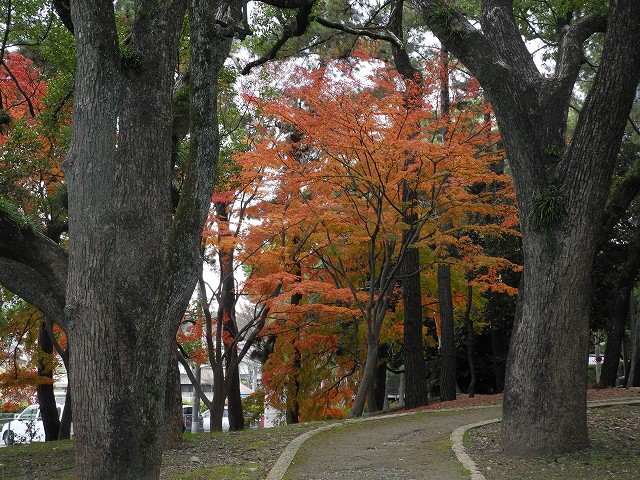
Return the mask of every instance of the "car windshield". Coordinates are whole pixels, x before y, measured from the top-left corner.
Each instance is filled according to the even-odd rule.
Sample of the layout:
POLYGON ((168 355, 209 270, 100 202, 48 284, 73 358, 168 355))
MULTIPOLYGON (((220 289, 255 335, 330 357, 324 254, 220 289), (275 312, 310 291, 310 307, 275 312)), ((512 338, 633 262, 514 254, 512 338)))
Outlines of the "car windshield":
POLYGON ((20 419, 35 419, 38 415, 38 406, 33 405, 28 407, 20 414, 20 419))

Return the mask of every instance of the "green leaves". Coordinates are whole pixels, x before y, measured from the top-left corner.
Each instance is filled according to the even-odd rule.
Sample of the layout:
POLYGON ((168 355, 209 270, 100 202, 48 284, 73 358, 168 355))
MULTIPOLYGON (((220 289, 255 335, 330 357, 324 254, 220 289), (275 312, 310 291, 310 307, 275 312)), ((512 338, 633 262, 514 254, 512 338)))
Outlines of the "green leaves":
POLYGON ((529 224, 533 230, 543 231, 547 231, 552 227, 560 223, 566 215, 565 201, 561 192, 556 186, 551 185, 534 196, 532 200, 532 207, 528 217, 529 224))

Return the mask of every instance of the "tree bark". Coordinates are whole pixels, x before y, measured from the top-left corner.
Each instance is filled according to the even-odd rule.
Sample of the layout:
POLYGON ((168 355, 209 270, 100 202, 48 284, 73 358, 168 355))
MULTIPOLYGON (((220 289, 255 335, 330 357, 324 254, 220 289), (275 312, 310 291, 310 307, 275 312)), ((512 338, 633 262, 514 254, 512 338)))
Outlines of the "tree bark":
POLYGON ((438 294, 440 314, 440 355, 441 361, 440 384, 440 397, 441 401, 455 400, 456 396, 456 362, 455 339, 453 308, 451 288, 451 275, 450 266, 446 264, 439 264, 437 269, 438 287, 438 294))
POLYGON ((233 351, 227 362, 227 376, 230 380, 228 391, 228 409, 229 429, 232 431, 244 430, 244 419, 242 403, 241 399, 240 386, 239 370, 236 368, 231 371, 230 366, 238 355, 233 351))
MULTIPOLYGON (((48 378, 47 383, 42 383, 37 386, 37 396, 43 423, 43 427, 45 432, 45 441, 58 440, 60 427, 60 418, 55 399, 53 380, 53 372, 50 365, 41 359, 38 363, 38 376, 48 378)), ((44 321, 40 325, 38 337, 38 345, 40 349, 44 354, 49 356, 53 355, 53 344, 50 339, 44 321)))
POLYGON ((508 359, 502 426, 505 452, 515 455, 556 454, 585 448, 588 443, 586 420, 586 376, 575 374, 584 371, 588 351, 590 274, 596 249, 598 229, 602 222, 604 206, 627 117, 640 77, 640 4, 632 0, 612 2, 600 67, 579 118, 568 148, 565 135, 569 103, 582 60, 582 46, 592 33, 605 27, 605 19, 595 16, 576 20, 563 30, 558 49, 554 76, 545 78, 538 71, 518 31, 511 1, 487 0, 482 2, 479 30, 445 0, 414 0, 427 24, 447 47, 476 76, 487 93, 495 112, 514 179, 522 232, 524 259, 523 283, 508 359), (540 216, 545 199, 555 205, 555 217, 540 216))
POLYGON ((475 368, 475 332, 473 322, 470 316, 472 305, 473 291, 473 287, 469 284, 467 288, 467 303, 465 311, 464 320, 468 335, 467 344, 467 356, 470 373, 470 383, 468 387, 468 394, 470 398, 474 397, 475 393, 477 378, 475 368))
MULTIPOLYGON (((378 361, 379 362, 376 374, 376 378, 374 384, 374 389, 373 389, 375 405, 376 405, 376 411, 380 411, 384 409, 385 398, 386 392, 386 383, 387 365, 386 358, 378 361)), ((379 350, 379 357, 381 356, 379 350)))
POLYGON ((632 290, 629 299, 629 312, 631 327, 631 361, 629 378, 627 382, 627 386, 632 387, 636 387, 640 386, 640 321, 638 313, 638 302, 632 290))
POLYGON ((154 479, 159 477, 167 376, 177 326, 192 293, 198 273, 200 235, 210 202, 218 150, 216 107, 216 78, 231 43, 215 22, 227 9, 193 0, 195 14, 191 16, 192 102, 191 157, 186 167, 181 198, 175 213, 171 202, 172 154, 172 94, 178 47, 186 1, 141 3, 126 45, 119 47, 112 2, 73 1, 70 5, 77 46, 77 67, 73 129, 70 153, 63 166, 69 187, 69 268, 66 303, 71 348, 70 370, 73 393, 78 479, 154 479))
POLYGON ((182 396, 181 389, 180 374, 178 366, 177 349, 174 348, 171 352, 168 363, 163 417, 164 421, 163 432, 163 449, 170 449, 177 448, 182 442, 183 434, 182 396))
POLYGON ((506 369, 507 345, 506 336, 504 330, 504 319, 500 319, 492 318, 490 324, 491 343, 493 359, 493 366, 495 385, 495 393, 502 393, 504 389, 504 385, 506 369))
POLYGON ((406 255, 402 282, 403 288, 404 322, 403 340, 405 372, 405 408, 411 409, 421 406, 426 405, 428 400, 426 366, 424 355, 422 323, 422 309, 419 267, 419 249, 410 247, 406 255))

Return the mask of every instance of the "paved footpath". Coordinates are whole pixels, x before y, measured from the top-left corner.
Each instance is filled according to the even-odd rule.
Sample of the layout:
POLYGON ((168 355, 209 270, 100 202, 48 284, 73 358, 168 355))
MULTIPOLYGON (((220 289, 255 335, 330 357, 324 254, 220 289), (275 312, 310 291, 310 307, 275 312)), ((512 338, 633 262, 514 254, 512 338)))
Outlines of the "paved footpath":
POLYGON ((458 427, 501 417, 501 406, 492 406, 453 410, 426 411, 344 422, 301 440, 297 446, 293 441, 288 456, 286 451, 269 475, 268 480, 320 480, 339 479, 362 480, 451 480, 469 478, 469 471, 465 470, 452 451, 450 437, 452 432, 458 427))

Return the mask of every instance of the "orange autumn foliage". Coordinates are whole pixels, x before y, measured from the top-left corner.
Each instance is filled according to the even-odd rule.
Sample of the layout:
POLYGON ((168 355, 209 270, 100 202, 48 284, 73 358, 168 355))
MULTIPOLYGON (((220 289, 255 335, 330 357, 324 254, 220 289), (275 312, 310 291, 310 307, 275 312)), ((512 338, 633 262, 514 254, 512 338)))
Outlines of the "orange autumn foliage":
POLYGON ((249 229, 244 241, 244 251, 261 252, 251 260, 252 274, 245 287, 254 299, 269 299, 271 320, 265 331, 279 335, 274 352, 265 366, 263 381, 271 391, 271 401, 282 406, 287 400, 287 377, 296 376, 302 418, 315 418, 310 405, 325 405, 328 390, 337 391, 332 405, 346 408, 356 383, 353 374, 359 368, 365 334, 379 339, 381 334, 390 339, 401 339, 402 329, 386 311, 396 288, 397 269, 408 247, 429 251, 433 262, 442 261, 453 248, 458 252, 455 263, 466 271, 477 270, 476 282, 498 290, 509 288, 500 282, 498 272, 504 268, 518 268, 506 260, 488 256, 471 237, 515 235, 516 216, 511 181, 493 166, 503 158, 496 147, 497 136, 485 118, 489 108, 477 99, 477 82, 470 80, 457 97, 458 106, 447 116, 437 111, 437 74, 419 85, 403 82, 397 73, 380 63, 365 57, 351 61, 335 62, 311 72, 298 70, 290 82, 296 85, 279 98, 267 101, 251 100, 268 120, 255 129, 264 137, 236 159, 261 199, 251 206, 252 215, 259 221, 249 229), (409 245, 402 237, 409 218, 413 218, 418 233, 409 245), (421 193, 411 201, 402 200, 405 186, 421 193), (479 184, 494 186, 484 191, 472 187, 479 184))

